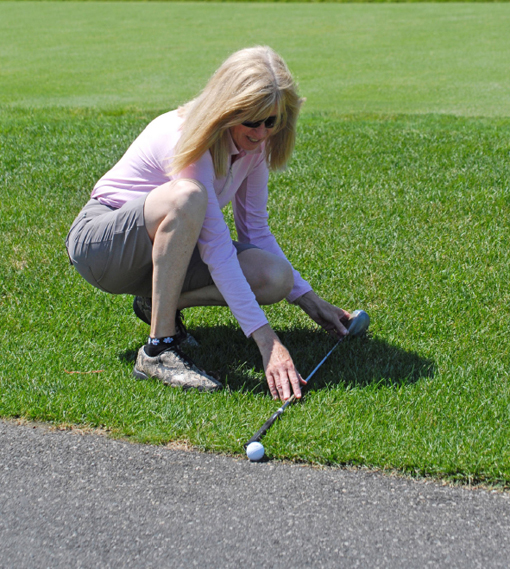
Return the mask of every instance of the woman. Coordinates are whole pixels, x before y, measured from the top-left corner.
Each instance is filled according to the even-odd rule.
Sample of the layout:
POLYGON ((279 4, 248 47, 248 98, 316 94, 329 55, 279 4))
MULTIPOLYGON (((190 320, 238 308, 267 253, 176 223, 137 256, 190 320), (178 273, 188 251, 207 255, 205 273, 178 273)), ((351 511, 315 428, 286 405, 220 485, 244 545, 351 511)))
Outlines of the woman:
POLYGON ((287 260, 269 229, 267 221, 267 187, 269 171, 284 168, 294 148, 297 118, 302 100, 298 97, 295 84, 283 60, 267 46, 238 51, 228 58, 212 77, 200 95, 182 108, 162 115, 149 124, 114 167, 99 180, 92 193, 92 197, 73 224, 66 242, 71 262, 88 282, 109 293, 135 295, 135 313, 151 325, 149 340, 139 351, 133 374, 138 378, 154 377, 167 384, 213 391, 221 387, 220 383, 195 366, 179 347, 185 333, 179 315, 181 309, 193 306, 228 305, 248 338, 252 337, 259 347, 272 398, 288 399, 292 391, 299 398, 302 380, 288 352, 269 325, 260 305, 276 303, 284 298, 298 305, 315 321, 330 332, 339 336, 348 334, 344 324, 350 315, 320 298, 287 260), (231 201, 239 242, 233 242, 220 209, 231 201))

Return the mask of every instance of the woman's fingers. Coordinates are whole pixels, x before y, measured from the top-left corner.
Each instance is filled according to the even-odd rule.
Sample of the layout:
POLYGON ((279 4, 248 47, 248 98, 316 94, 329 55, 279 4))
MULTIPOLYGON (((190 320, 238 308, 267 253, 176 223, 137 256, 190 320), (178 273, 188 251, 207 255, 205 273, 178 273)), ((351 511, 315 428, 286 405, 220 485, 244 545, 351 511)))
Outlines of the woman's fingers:
POLYGON ((265 374, 271 394, 275 399, 280 398, 282 401, 288 399, 292 392, 299 399, 301 395, 300 385, 304 382, 295 367, 289 352, 281 342, 269 325, 265 325, 254 332, 252 336, 259 347, 263 360, 265 374))
POLYGON ((266 370, 266 375, 270 391, 274 399, 280 398, 283 401, 288 399, 293 392, 297 399, 301 397, 301 384, 304 382, 291 361, 278 362, 275 364, 269 364, 266 370))
POLYGON ((278 379, 279 378, 277 383, 278 387, 278 391, 280 398, 282 401, 288 399, 290 396, 290 390, 289 383, 287 379, 284 374, 280 372, 280 374, 278 375, 278 379))
POLYGON ((270 356, 265 370, 268 383, 273 398, 279 398, 283 401, 288 399, 293 392, 297 398, 301 397, 300 381, 300 377, 286 348, 280 344, 277 348, 273 350, 270 356))
MULTIPOLYGON (((300 375, 297 371, 294 366, 293 367, 289 375, 292 391, 296 397, 296 398, 300 398, 301 396, 301 381, 302 379, 300 375)), ((289 392, 289 396, 290 398, 290 394, 289 392)))
POLYGON ((277 400, 279 397, 278 389, 277 389, 275 380, 273 376, 266 374, 266 377, 270 391, 271 394, 274 400, 277 400))
POLYGON ((316 320, 323 328, 333 336, 337 338, 348 334, 348 330, 346 326, 348 320, 351 315, 347 312, 326 302, 319 317, 316 320))

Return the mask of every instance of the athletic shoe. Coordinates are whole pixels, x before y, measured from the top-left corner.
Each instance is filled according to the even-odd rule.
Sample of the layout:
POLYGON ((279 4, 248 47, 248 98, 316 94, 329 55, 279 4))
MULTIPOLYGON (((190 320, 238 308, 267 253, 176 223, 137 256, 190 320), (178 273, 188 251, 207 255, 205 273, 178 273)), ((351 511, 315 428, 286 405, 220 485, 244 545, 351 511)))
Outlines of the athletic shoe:
POLYGON ((162 352, 158 356, 152 357, 147 355, 143 345, 139 350, 136 363, 132 374, 139 379, 155 378, 167 385, 175 387, 181 387, 184 389, 196 389, 209 392, 216 391, 222 388, 222 384, 197 367, 188 356, 186 356, 176 344, 162 352))
MULTIPOLYGON (((135 296, 133 302, 133 310, 136 316, 144 322, 149 325, 151 324, 152 302, 150 297, 135 296)), ((177 310, 175 322, 176 330, 176 340, 182 345, 190 347, 197 347, 200 345, 192 335, 188 333, 184 324, 181 311, 177 310)))

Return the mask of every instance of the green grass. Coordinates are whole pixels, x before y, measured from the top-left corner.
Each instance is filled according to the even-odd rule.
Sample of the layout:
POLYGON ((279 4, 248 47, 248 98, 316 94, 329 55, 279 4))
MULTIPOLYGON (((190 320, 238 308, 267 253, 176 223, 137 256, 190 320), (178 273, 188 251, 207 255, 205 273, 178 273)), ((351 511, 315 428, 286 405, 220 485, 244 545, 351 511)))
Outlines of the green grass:
MULTIPOLYGON (((265 442, 268 456, 321 463, 366 465, 418 474, 505 485, 510 482, 509 294, 510 120, 427 116, 349 117, 316 114, 303 117, 296 154, 289 171, 272 179, 270 210, 273 228, 293 262, 326 298, 346 308, 366 307, 374 320, 370 337, 341 344, 318 374, 305 403, 290 408, 283 422, 273 428, 265 442)), ((256 346, 244 338, 226 308, 187 310, 188 325, 202 344, 192 355, 207 369, 219 373, 228 387, 223 393, 205 396, 166 388, 155 381, 137 382, 130 377, 134 356, 148 329, 131 312, 129 298, 108 296, 87 285, 67 263, 63 243, 67 229, 97 179, 153 115, 135 112, 118 114, 63 110, 5 111, 2 118, 3 146, 0 171, 3 190, 0 277, 3 358, 0 363, 0 415, 107 428, 117 435, 152 444, 181 439, 207 450, 242 454, 242 445, 276 407, 266 391, 256 346), (90 374, 69 374, 65 371, 102 371, 90 374)), ((299 369, 306 375, 332 344, 296 307, 283 304, 268 309, 269 318, 293 353, 299 369)))
MULTIPOLYGON (((187 310, 187 324, 202 346, 190 353, 204 368, 219 374, 227 389, 209 396, 169 389, 154 381, 138 382, 130 377, 134 357, 149 329, 132 315, 129 298, 108 296, 88 286, 67 262, 64 245, 67 230, 98 178, 115 162, 152 117, 194 95, 226 54, 245 45, 268 42, 286 57, 308 99, 300 124, 297 150, 288 171, 271 179, 270 214, 272 228, 294 264, 324 297, 347 309, 366 308, 373 320, 369 337, 342 343, 318 373, 304 403, 292 406, 264 440, 268 457, 324 464, 353 464, 474 483, 510 486, 510 385, 509 381, 510 277, 510 81, 507 71, 510 6, 501 4, 338 5, 0 2, 0 182, 2 189, 0 257, 0 343, 0 416, 101 427, 116 435, 156 444, 179 440, 209 451, 243 454, 242 445, 278 405, 268 395, 256 345, 245 339, 227 308, 187 310)), ((284 303, 267 309, 269 319, 291 351, 302 374, 307 375, 333 344, 298 308, 284 303)))
POLYGON ((407 4, 323 4, 116 2, 0 2, 0 103, 26 107, 55 105, 97 107, 114 109, 132 105, 155 110, 188 100, 200 90, 209 76, 233 50, 265 42, 283 55, 299 81, 303 93, 307 98, 307 111, 428 113, 432 112, 474 116, 510 116, 510 76, 508 72, 510 57, 510 4, 439 3, 407 4))

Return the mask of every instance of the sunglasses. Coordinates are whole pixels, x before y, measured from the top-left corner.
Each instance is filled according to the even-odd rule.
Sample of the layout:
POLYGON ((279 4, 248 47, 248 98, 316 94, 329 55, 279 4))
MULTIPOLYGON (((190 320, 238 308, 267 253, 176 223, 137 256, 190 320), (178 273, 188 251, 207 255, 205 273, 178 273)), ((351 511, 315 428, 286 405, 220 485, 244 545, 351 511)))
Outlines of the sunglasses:
POLYGON ((254 121, 255 122, 247 121, 243 122, 242 125, 249 128, 253 128, 255 129, 259 127, 263 122, 265 126, 265 128, 270 129, 274 128, 275 125, 277 120, 277 116, 273 115, 264 120, 254 121))

